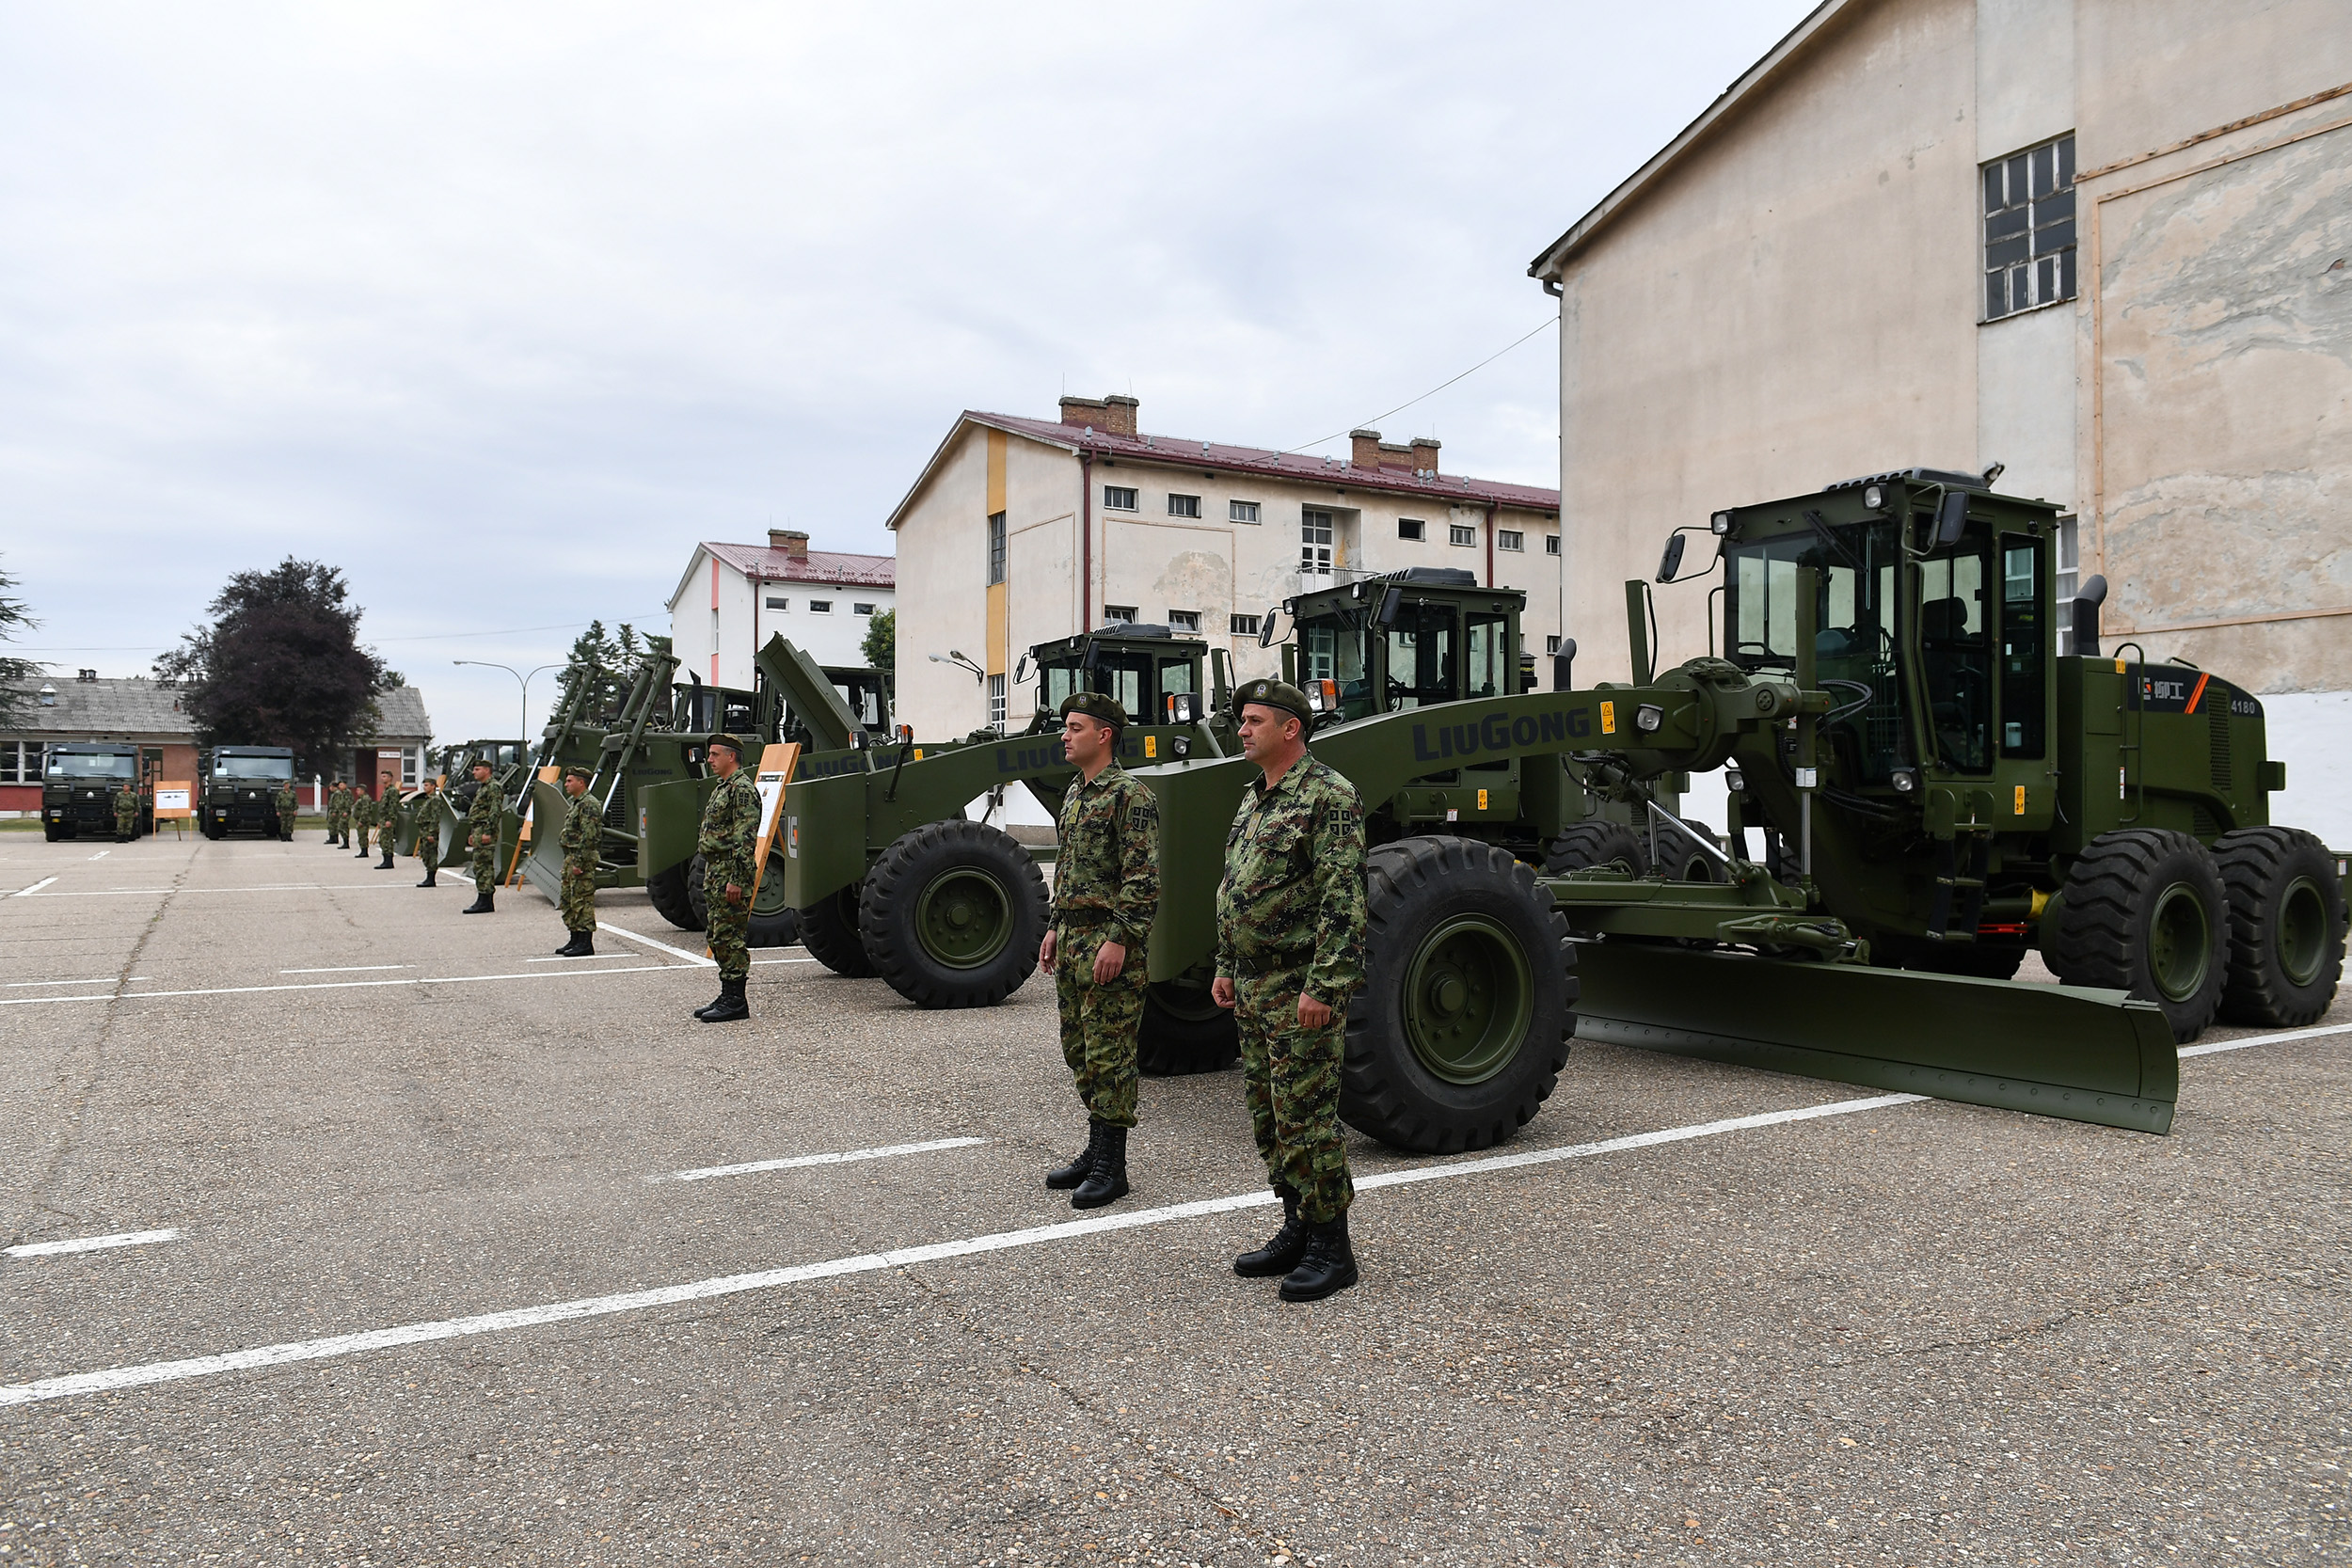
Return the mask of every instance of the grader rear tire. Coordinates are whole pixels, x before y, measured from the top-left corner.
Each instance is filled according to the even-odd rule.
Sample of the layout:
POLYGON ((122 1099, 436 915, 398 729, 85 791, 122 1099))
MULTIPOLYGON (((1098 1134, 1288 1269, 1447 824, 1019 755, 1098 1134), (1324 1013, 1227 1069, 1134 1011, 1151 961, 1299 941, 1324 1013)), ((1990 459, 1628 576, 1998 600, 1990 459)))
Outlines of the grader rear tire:
MULTIPOLYGON (((798 940, 797 913, 772 896, 755 906, 746 924, 745 943, 750 948, 788 946, 798 940)), ((684 874, 686 895, 690 901, 694 923, 691 929, 707 930, 708 916, 705 857, 698 852, 689 863, 684 874)), ((769 863, 759 884, 762 892, 781 887, 784 871, 782 852, 771 847, 769 863)))
POLYGON ((2061 983, 2121 990, 2162 1007, 2178 1043, 2193 1041, 2217 1014, 2224 985, 2229 920, 2226 895, 2214 858, 2197 839, 2174 830, 2134 829, 2108 832, 2094 838, 2071 868, 2056 909, 2057 922, 2045 938, 2045 953, 2061 983))
POLYGON ((1565 1061, 1577 989, 1565 918, 1530 867, 1483 841, 1419 836, 1379 847, 1367 856, 1367 984, 1348 1006, 1341 1114, 1349 1125, 1393 1147, 1422 1154, 1488 1148, 1509 1137, 1548 1098, 1565 1061))
POLYGON ((695 932, 704 929, 703 920, 695 905, 687 865, 681 863, 655 874, 645 882, 649 897, 657 912, 675 927, 695 932))
POLYGON ((2274 1027, 2307 1025, 2321 1017, 2334 1001, 2345 953, 2346 909, 2332 853, 2316 836, 2301 830, 2259 826, 2224 834, 2213 847, 2226 890, 2229 911, 2228 970, 2220 1015, 2232 1023, 2274 1027))
POLYGON ((1239 1054, 1238 1034, 1233 1011, 1216 1006, 1205 984, 1194 985, 1182 979, 1148 985, 1138 1037, 1138 1068, 1146 1076, 1168 1077, 1219 1071, 1232 1066, 1239 1054))
POLYGON ((924 825, 903 835, 885 850, 866 877, 857 927, 877 973, 905 998, 926 1008, 963 1008, 994 1006, 1035 973, 1051 906, 1041 875, 1025 847, 1001 830, 961 817, 924 825))
POLYGON ((1641 836, 1629 827, 1607 821, 1590 820, 1570 825, 1555 839, 1545 856, 1544 874, 1557 878, 1574 872, 1604 867, 1621 870, 1635 878, 1648 875, 1651 866, 1641 836))
POLYGON ((852 978, 871 977, 876 972, 859 931, 859 908, 864 883, 852 883, 814 905, 798 911, 798 935, 806 952, 838 974, 852 978))

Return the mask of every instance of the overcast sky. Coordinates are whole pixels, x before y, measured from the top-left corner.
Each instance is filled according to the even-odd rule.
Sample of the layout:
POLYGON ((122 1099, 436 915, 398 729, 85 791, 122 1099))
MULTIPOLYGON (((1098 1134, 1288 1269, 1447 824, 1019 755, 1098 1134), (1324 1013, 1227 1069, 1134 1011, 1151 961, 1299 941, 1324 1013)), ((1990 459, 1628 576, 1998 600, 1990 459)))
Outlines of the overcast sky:
MULTIPOLYGON (((697 539, 755 540, 770 524, 807 529, 819 547, 888 551, 882 521, 961 407, 1051 417, 1060 393, 1133 392, 1147 431, 1287 448, 1342 432, 1450 378, 1550 318, 1527 261, 1692 118, 1811 8, 1792 0, 1614 5, 1232 7, 53 6, 0 0, 0 562, 41 622, 24 648, 61 668, 142 673, 232 572, 299 555, 341 566, 366 610, 363 636, 421 687, 442 739, 513 732, 515 682, 450 659, 552 662, 591 615, 666 631, 665 602, 697 539)), ((1549 327, 1479 372, 1382 423, 1390 436, 1436 433, 1454 472, 1556 484, 1556 343, 1549 327)))

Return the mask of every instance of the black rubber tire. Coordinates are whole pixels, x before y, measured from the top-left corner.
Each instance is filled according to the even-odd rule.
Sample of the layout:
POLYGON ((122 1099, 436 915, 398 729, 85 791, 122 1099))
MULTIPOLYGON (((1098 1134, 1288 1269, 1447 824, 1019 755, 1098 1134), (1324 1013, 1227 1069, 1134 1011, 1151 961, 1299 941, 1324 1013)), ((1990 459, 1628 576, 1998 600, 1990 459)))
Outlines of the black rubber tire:
POLYGON ((1547 876, 1564 876, 1574 872, 1613 865, 1636 877, 1647 876, 1651 864, 1641 836, 1629 827, 1602 820, 1590 820, 1570 825, 1555 839, 1546 853, 1544 871, 1547 876))
MULTIPOLYGON (((2122 990, 2162 1007, 2178 1043, 2193 1041, 2212 1021, 2219 1005, 2227 969, 2228 905, 2221 879, 2211 853, 2193 836, 2171 830, 2136 829, 2108 832, 2094 838, 2072 867, 2055 910, 2044 914, 2057 920, 2043 945, 2057 978, 2065 984, 2122 990), (2157 986, 2152 956, 2159 910, 2180 895, 2193 898, 2206 927, 2202 969, 2179 995, 2168 995, 2157 986)), ((2195 955, 2183 951, 2179 961, 2188 963, 2195 955)))
POLYGON ((927 1009, 992 1006, 1018 989, 1038 968, 1038 955, 1050 916, 1050 901, 1041 874, 1025 847, 1002 830, 960 816, 911 830, 885 849, 866 877, 857 925, 877 974, 907 999, 927 1009), (981 877, 1011 901, 998 915, 1003 939, 965 964, 949 963, 924 942, 919 930, 927 894, 947 877, 981 877))
POLYGON ((868 978, 877 974, 859 929, 859 909, 864 884, 856 881, 817 904, 798 911, 798 938, 807 952, 836 974, 850 978, 868 978))
POLYGON ((657 912, 677 928, 700 932, 705 927, 691 889, 691 883, 686 864, 678 864, 654 874, 645 884, 651 902, 657 912))
MULTIPOLYGON (((1672 879, 1723 884, 1726 879, 1726 873, 1722 863, 1668 826, 1661 824, 1658 832, 1661 858, 1659 868, 1672 879)), ((1701 823, 1688 824, 1720 852, 1724 847, 1723 839, 1701 823)))
POLYGON ((54 843, 58 841, 60 836, 58 829, 53 824, 44 824, 44 834, 46 842, 54 843))
MULTIPOLYGON (((746 946, 752 948, 787 946, 798 941, 799 924, 796 911, 787 909, 766 916, 755 911, 746 923, 746 946)), ((695 923, 690 929, 707 930, 708 916, 705 879, 706 858, 697 852, 684 869, 684 888, 695 923)), ((762 878, 785 876, 783 851, 771 846, 769 865, 762 878)))
POLYGON ((1409 837, 1376 847, 1367 856, 1367 984, 1348 1005, 1340 1115, 1350 1126, 1394 1148, 1419 1153, 1451 1153, 1497 1145, 1532 1118, 1553 1086, 1565 1061, 1578 989, 1565 919, 1531 867, 1482 841, 1452 837, 1409 837), (1408 1041, 1406 992, 1425 942, 1464 916, 1489 922, 1489 934, 1508 940, 1528 974, 1527 1022, 1516 1045, 1480 1082, 1454 1082, 1433 1071, 1408 1041))
POLYGON ((1143 1075, 1158 1077, 1181 1076, 1223 1070, 1234 1065, 1240 1052, 1234 1011, 1216 1006, 1204 986, 1193 986, 1178 980, 1148 985, 1138 1034, 1138 1067, 1143 1075))
POLYGON ((2230 1023, 2289 1028, 2310 1024, 2328 1012, 2339 986, 2345 954, 2346 908, 2333 853, 2309 832, 2280 827, 2255 827, 2226 833, 2213 847, 2229 904, 2228 970, 2219 1014, 2230 1023), (2281 944, 2301 946, 2317 970, 2298 984, 2292 971, 2306 966, 2281 958, 2281 944))

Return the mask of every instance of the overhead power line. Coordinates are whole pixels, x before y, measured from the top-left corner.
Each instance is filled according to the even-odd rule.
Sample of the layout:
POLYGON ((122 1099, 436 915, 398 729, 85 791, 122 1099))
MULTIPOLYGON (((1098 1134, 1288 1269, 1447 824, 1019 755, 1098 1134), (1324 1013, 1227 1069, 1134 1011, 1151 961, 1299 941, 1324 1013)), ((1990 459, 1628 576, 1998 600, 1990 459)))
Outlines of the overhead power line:
POLYGON ((1435 395, 1497 360, 1545 329, 1557 325, 1559 317, 1555 314, 1547 318, 1534 328, 1470 367, 1418 396, 1383 412, 1355 422, 1346 429, 1284 451, 1286 454, 1295 454, 1345 436, 1354 429, 1370 427, 1435 395))

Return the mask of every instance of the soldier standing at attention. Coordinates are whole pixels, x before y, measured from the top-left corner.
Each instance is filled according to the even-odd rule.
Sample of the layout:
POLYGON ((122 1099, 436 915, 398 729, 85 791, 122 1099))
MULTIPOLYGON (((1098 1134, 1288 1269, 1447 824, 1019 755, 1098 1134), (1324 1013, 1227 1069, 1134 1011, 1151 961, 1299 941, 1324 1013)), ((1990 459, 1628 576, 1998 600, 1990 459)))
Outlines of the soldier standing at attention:
POLYGON ((1125 1142, 1137 1118, 1137 1037, 1147 977, 1146 941, 1158 901, 1158 813, 1154 796, 1116 762, 1118 745, 1129 716, 1114 697, 1081 690, 1061 704, 1064 755, 1078 770, 1059 809, 1052 921, 1040 947, 1040 968, 1054 975, 1064 1054, 1090 1124, 1087 1149, 1045 1178, 1049 1189, 1073 1189, 1073 1208, 1100 1207, 1128 1194, 1125 1142))
POLYGON ((342 781, 336 781, 331 784, 325 807, 326 826, 326 843, 331 847, 341 846, 346 816, 346 804, 342 781))
POLYGON ((376 819, 376 802, 355 782, 352 787, 351 821, 357 832, 357 858, 366 859, 371 856, 370 837, 376 819))
POLYGON ((277 824, 280 840, 290 842, 294 835, 296 808, 294 789, 291 781, 281 784, 276 793, 273 802, 277 816, 277 824))
POLYGON ((115 842, 121 843, 133 842, 136 832, 139 805, 137 793, 131 784, 125 783, 114 795, 112 803, 115 816, 115 842))
POLYGON ((379 843, 382 857, 375 869, 394 869, 394 850, 397 834, 400 805, 400 793, 396 776, 388 772, 380 775, 378 801, 379 843))
POLYGON ((487 761, 477 756, 470 767, 475 788, 464 820, 464 840, 469 850, 471 874, 477 889, 477 900, 461 913, 495 912, 493 892, 497 879, 496 857, 498 845, 501 796, 491 785, 491 767, 487 761))
POLYGON ((424 868, 424 877, 416 886, 422 888, 437 887, 437 874, 439 862, 438 777, 428 772, 421 781, 421 792, 416 803, 414 815, 415 829, 414 849, 424 868))
POLYGON ((571 802, 558 841, 565 855, 560 898, 560 912, 569 934, 569 942, 555 952, 558 957, 594 957, 596 872, 601 845, 602 807, 588 791, 592 771, 584 765, 566 766, 562 784, 571 802))
POLYGON ((750 1017, 745 992, 749 966, 747 930, 754 887, 754 852, 762 806, 757 790, 739 768, 740 743, 729 734, 712 734, 707 744, 707 764, 720 782, 705 807, 697 847, 705 862, 705 905, 709 951, 720 966, 722 994, 693 1015, 706 1023, 739 1021, 750 1017))
POLYGON ((1359 1283, 1345 1216, 1354 1196, 1338 1119, 1346 1002, 1361 983, 1366 926, 1364 834, 1360 800, 1353 785, 1305 751, 1312 711, 1302 690, 1276 679, 1244 683, 1233 699, 1242 752, 1263 771, 1246 790, 1231 830, 1217 898, 1218 952, 1212 996, 1219 1006, 1236 1008, 1248 1103, 1257 1144, 1284 1209, 1284 1224, 1264 1246, 1235 1259, 1234 1271, 1245 1277, 1282 1276, 1281 1300, 1315 1301, 1359 1283))

